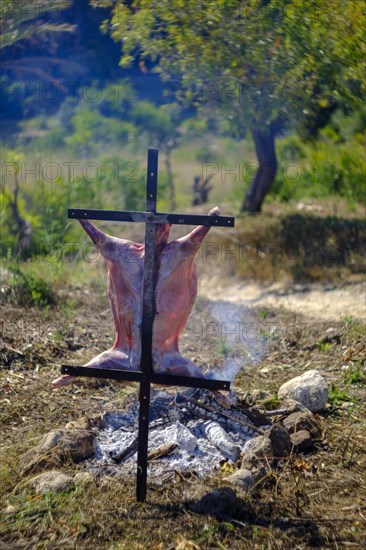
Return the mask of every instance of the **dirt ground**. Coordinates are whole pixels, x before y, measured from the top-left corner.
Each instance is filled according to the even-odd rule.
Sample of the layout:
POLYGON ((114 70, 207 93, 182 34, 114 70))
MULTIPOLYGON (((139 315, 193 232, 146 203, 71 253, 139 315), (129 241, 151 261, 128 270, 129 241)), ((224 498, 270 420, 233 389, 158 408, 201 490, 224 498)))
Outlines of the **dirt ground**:
MULTIPOLYGON (((136 393, 137 385, 123 386, 106 381, 79 380, 69 387, 52 391, 50 384, 62 363, 80 364, 107 348, 113 341, 112 322, 107 302, 100 290, 92 287, 71 287, 59 291, 58 305, 51 308, 25 308, 9 303, 1 305, 0 377, 1 407, 0 549, 42 549, 65 548, 190 550, 201 549, 251 549, 366 548, 366 437, 365 374, 366 348, 365 287, 360 284, 337 287, 306 286, 287 289, 280 285, 262 286, 215 279, 211 277, 200 282, 200 294, 181 341, 181 351, 207 370, 227 365, 232 357, 244 356, 247 343, 240 339, 231 344, 222 331, 230 332, 230 323, 248 323, 257 330, 256 337, 249 338, 250 356, 246 355, 245 366, 236 376, 233 388, 243 399, 254 389, 268 390, 273 396, 257 405, 265 410, 279 406, 276 393, 283 382, 309 369, 317 368, 327 381, 329 392, 328 406, 318 417, 324 431, 314 453, 289 456, 268 469, 265 478, 248 494, 236 494, 223 479, 227 473, 225 467, 207 480, 181 475, 159 488, 150 480, 147 504, 135 503, 133 480, 97 477, 92 485, 74 487, 61 493, 35 494, 18 468, 19 456, 38 443, 43 434, 82 416, 95 418, 124 406, 136 393)), ((73 474, 84 469, 83 464, 66 463, 63 471, 73 474)))
POLYGON ((339 321, 347 316, 365 323, 366 317, 366 283, 346 283, 339 285, 327 283, 299 284, 288 285, 279 282, 266 285, 246 282, 229 283, 229 289, 222 285, 222 277, 205 277, 200 283, 200 294, 209 299, 227 299, 234 303, 240 303, 246 306, 279 308, 319 319, 339 321))

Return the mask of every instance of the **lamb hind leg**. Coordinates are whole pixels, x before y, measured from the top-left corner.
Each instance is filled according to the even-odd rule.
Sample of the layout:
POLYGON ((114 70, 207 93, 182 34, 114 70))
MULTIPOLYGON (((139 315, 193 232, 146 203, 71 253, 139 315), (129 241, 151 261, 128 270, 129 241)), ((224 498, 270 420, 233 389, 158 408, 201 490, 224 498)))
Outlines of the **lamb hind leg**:
MULTIPOLYGON (((139 370, 131 367, 128 355, 122 351, 114 349, 103 352, 84 365, 90 367, 106 369, 135 370, 139 370)), ((52 381, 53 388, 63 387, 71 384, 77 377, 68 375, 64 375, 52 381)))

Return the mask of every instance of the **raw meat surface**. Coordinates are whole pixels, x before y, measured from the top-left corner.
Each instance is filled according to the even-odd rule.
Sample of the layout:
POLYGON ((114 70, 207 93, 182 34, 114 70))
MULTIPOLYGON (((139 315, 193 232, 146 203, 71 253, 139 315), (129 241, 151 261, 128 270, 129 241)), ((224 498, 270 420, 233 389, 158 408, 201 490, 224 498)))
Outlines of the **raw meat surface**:
MULTIPOLYGON (((153 329, 153 371, 159 373, 200 377, 204 377, 199 368, 188 359, 182 357, 179 352, 178 339, 183 330, 194 303, 197 292, 197 276, 194 258, 210 227, 200 226, 184 237, 167 243, 171 225, 158 225, 155 242, 156 260, 155 315, 153 329)), ((86 366, 110 369, 140 370, 143 273, 144 261, 144 245, 105 234, 88 221, 79 221, 107 263, 108 269, 108 293, 116 332, 115 341, 111 349, 100 354, 87 363, 86 366)), ((52 382, 54 387, 65 386, 75 378, 66 374, 52 382)), ((220 215, 219 207, 210 210, 209 215, 220 215)))

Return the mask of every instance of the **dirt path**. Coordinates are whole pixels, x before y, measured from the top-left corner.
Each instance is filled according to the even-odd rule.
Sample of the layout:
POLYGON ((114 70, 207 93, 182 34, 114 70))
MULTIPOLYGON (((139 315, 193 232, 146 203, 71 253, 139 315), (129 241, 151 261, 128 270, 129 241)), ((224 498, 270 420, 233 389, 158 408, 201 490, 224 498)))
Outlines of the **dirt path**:
POLYGON ((280 283, 267 285, 245 282, 233 282, 231 278, 226 285, 222 277, 211 277, 205 276, 200 279, 199 292, 201 296, 213 301, 222 299, 249 307, 270 307, 283 308, 290 311, 299 313, 322 320, 340 320, 345 317, 351 317, 366 323, 366 283, 349 284, 336 287, 332 285, 318 284, 294 285, 290 287, 280 283))

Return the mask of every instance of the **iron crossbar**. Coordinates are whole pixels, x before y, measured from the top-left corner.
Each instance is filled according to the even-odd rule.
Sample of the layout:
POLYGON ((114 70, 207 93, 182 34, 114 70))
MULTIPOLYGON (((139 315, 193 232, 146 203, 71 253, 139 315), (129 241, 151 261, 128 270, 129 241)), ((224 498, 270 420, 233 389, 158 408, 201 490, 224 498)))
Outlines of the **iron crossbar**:
POLYGON ((82 209, 68 209, 68 217, 72 219, 86 219, 133 222, 145 223, 145 246, 143 288, 143 299, 141 337, 141 358, 139 371, 133 371, 110 369, 104 369, 82 366, 62 365, 60 373, 69 375, 136 382, 140 382, 139 399, 140 405, 139 414, 136 497, 139 502, 146 501, 147 481, 148 440, 151 384, 171 386, 178 386, 230 391, 230 381, 214 380, 203 378, 167 375, 154 373, 152 366, 152 335, 155 310, 154 296, 155 282, 155 237, 157 224, 174 224, 197 225, 224 227, 234 227, 234 217, 156 213, 158 168, 158 149, 148 149, 146 199, 146 212, 140 212, 82 209))
MULTIPOLYGON (((226 381, 213 379, 171 375, 164 374, 160 374, 152 372, 149 375, 150 382, 157 385, 190 387, 206 389, 215 391, 218 390, 230 391, 230 383, 226 381)), ((145 378, 146 374, 141 371, 134 371, 111 369, 106 369, 82 366, 68 365, 62 365, 61 369, 61 373, 73 376, 80 376, 134 382, 139 382, 145 378)))
POLYGON ((159 224, 200 225, 222 227, 234 227, 234 218, 223 216, 206 216, 183 214, 174 214, 151 212, 118 211, 106 210, 82 209, 68 209, 68 217, 74 219, 83 219, 111 221, 120 221, 159 224))

